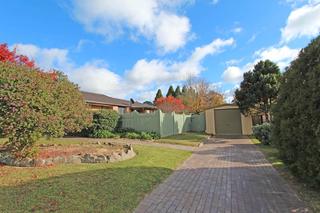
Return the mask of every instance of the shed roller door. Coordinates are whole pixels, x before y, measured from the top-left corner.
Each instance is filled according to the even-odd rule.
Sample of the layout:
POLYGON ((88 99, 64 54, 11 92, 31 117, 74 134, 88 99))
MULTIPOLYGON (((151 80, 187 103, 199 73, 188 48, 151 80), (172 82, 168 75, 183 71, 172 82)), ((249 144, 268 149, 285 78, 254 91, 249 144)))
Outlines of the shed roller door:
POLYGON ((215 109, 215 123, 216 135, 242 135, 241 117, 240 110, 238 109, 215 109))

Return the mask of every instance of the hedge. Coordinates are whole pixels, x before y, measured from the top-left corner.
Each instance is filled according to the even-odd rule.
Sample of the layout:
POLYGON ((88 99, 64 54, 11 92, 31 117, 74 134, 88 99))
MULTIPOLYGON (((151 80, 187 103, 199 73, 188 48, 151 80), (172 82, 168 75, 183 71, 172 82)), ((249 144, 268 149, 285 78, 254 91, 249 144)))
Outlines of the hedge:
POLYGON ((279 148, 281 156, 295 175, 316 187, 320 189, 320 35, 305 48, 301 50, 297 59, 293 61, 284 74, 280 88, 278 99, 273 111, 274 124, 272 130, 272 142, 279 148))

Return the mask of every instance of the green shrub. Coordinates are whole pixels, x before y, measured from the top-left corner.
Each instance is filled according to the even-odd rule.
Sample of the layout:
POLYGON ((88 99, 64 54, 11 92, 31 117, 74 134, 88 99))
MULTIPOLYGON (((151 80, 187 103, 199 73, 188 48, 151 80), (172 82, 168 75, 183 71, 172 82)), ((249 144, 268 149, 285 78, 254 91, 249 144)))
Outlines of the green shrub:
POLYGON ((273 110, 272 143, 276 145, 280 152, 280 156, 297 177, 320 189, 320 99, 320 91, 319 87, 320 77, 320 35, 305 48, 301 50, 297 59, 291 63, 284 74, 277 102, 273 110))
POLYGON ((151 135, 150 136, 153 138, 151 139, 157 140, 161 138, 160 134, 159 134, 155 132, 151 132, 147 133, 151 135))
POLYGON ((265 145, 269 145, 271 141, 271 127, 270 123, 262 123, 264 124, 254 126, 253 129, 253 134, 259 141, 265 145))
POLYGON ((101 110, 93 113, 93 122, 91 127, 90 128, 92 132, 99 130, 101 130, 114 131, 116 127, 120 116, 119 115, 116 111, 112 110, 101 110))
POLYGON ((133 129, 119 129, 118 132, 119 133, 121 138, 137 139, 146 140, 155 140, 160 138, 160 135, 154 132, 140 132, 133 129))
POLYGON ((125 134, 125 138, 134 139, 140 139, 141 137, 139 133, 133 132, 129 132, 125 134))
POLYGON ((65 75, 60 72, 43 72, 36 68, 29 68, 25 66, 14 64, 7 62, 0 62, 0 127, 3 131, 4 135, 9 138, 7 145, 10 150, 16 154, 24 156, 32 153, 32 149, 37 139, 42 136, 55 137, 59 137, 68 132, 77 132, 90 123, 91 117, 88 111, 82 95, 79 91, 77 86, 70 82, 65 75))
POLYGON ((140 135, 140 139, 143 140, 152 140, 153 139, 151 134, 146 132, 141 132, 140 135))
POLYGON ((117 135, 107 130, 97 130, 89 134, 89 137, 96 138, 115 138, 116 136, 117 135))
POLYGON ((117 133, 121 133, 120 134, 122 133, 131 132, 137 132, 135 129, 131 128, 119 128, 118 130, 117 128, 117 133))

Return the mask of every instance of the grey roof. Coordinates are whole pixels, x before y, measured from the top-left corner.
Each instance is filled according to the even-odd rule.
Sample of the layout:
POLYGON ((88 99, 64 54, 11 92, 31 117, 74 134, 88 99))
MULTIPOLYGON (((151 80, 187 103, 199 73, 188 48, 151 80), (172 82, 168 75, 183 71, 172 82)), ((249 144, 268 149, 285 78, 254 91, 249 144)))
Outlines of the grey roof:
POLYGON ((122 99, 115 98, 101 94, 94 93, 82 91, 80 92, 83 94, 84 98, 87 103, 92 103, 106 105, 114 106, 129 107, 139 109, 137 108, 156 109, 156 107, 148 104, 144 104, 137 102, 133 103, 135 104, 130 104, 130 101, 122 99))

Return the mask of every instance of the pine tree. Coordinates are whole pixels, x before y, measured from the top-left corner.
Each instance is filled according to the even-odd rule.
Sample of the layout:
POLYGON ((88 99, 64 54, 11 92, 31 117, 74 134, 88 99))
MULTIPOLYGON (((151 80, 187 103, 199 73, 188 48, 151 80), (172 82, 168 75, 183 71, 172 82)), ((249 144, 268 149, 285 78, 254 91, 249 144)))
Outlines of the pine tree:
POLYGON ((172 85, 171 84, 166 95, 166 97, 173 96, 174 96, 174 92, 175 93, 172 85))
POLYGON ((244 73, 244 80, 240 83, 240 88, 235 91, 235 102, 239 107, 242 113, 246 114, 249 113, 264 113, 268 122, 271 120, 269 115, 272 106, 275 102, 277 98, 280 84, 281 75, 279 67, 274 63, 268 60, 258 62, 255 66, 253 70, 248 72, 244 73))
POLYGON ((182 95, 185 95, 187 92, 187 86, 185 84, 182 89, 182 95))
POLYGON ((154 102, 159 98, 162 98, 163 97, 161 89, 158 89, 158 90, 155 97, 154 102))
POLYGON ((176 98, 182 95, 182 93, 180 89, 180 86, 177 86, 174 93, 174 97, 176 97, 176 98))

